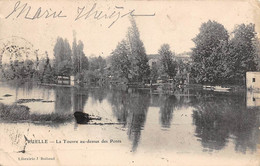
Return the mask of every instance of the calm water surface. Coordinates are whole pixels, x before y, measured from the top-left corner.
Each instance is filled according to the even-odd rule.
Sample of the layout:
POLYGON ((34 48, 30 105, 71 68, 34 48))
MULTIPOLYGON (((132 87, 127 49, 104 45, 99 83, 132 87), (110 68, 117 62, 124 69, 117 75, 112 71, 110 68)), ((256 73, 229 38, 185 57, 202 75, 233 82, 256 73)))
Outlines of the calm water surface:
MULTIPOLYGON (((256 95, 241 93, 234 94, 219 92, 202 91, 186 89, 176 95, 172 95, 154 94, 150 91, 129 89, 124 91, 94 88, 93 89, 52 87, 41 86, 34 84, 26 84, 20 85, 0 83, 0 102, 10 104, 20 99, 42 99, 49 102, 31 102, 22 104, 29 107, 32 113, 46 114, 51 113, 73 113, 77 111, 83 112, 103 118, 94 122, 99 123, 112 123, 115 125, 95 125, 91 122, 90 125, 79 125, 75 121, 63 124, 51 125, 29 124, 23 123, 19 124, 7 123, 1 123, 1 132, 9 133, 4 138, 13 140, 14 135, 12 133, 16 132, 22 141, 22 134, 35 139, 40 139, 44 138, 54 140, 68 138, 72 140, 87 139, 95 140, 110 139, 120 140, 121 142, 114 145, 113 148, 107 144, 110 153, 114 154, 111 149, 115 149, 121 153, 117 155, 128 156, 129 163, 133 162, 132 156, 147 154, 155 155, 151 158, 157 158, 166 162, 174 162, 171 156, 174 154, 176 159, 180 157, 184 160, 196 155, 200 156, 202 160, 207 160, 216 157, 215 160, 224 159, 224 161, 243 161, 246 163, 257 159, 259 142, 260 110, 255 102, 257 99, 256 95), (37 131, 46 131, 45 135, 37 131), (10 97, 4 97, 5 94, 10 94, 10 97), (240 159, 232 160, 232 156, 240 159)), ((101 146, 90 145, 89 149, 94 148, 97 153, 101 146)), ((21 141, 17 141, 17 145, 11 145, 18 149, 22 147, 21 141)), ((68 149, 77 148, 78 145, 66 145, 68 149)), ((31 145, 28 150, 36 148, 31 145)), ((42 147, 44 150, 49 148, 42 147)), ((56 143, 52 146, 58 146, 56 143)), ((106 148, 105 145, 100 148, 106 148)))

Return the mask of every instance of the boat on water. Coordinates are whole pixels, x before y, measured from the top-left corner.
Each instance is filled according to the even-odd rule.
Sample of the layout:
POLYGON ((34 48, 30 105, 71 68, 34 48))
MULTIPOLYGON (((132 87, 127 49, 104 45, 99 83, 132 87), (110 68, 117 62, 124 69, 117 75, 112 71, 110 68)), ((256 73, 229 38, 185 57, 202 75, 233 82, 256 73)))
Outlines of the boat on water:
POLYGON ((214 89, 212 90, 219 92, 229 92, 231 88, 227 88, 219 86, 214 86, 214 89))
POLYGON ((214 86, 206 85, 204 85, 203 88, 205 90, 214 90, 214 86))
POLYGON ((231 88, 227 88, 219 86, 215 86, 205 85, 203 87, 204 90, 209 90, 219 92, 228 92, 232 89, 231 88))

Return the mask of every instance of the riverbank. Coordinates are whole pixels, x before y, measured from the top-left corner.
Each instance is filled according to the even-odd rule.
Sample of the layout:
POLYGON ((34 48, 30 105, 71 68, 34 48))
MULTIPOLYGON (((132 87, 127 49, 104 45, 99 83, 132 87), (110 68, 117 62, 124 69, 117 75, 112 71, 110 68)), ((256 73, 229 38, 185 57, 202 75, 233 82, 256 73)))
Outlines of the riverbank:
POLYGON ((29 82, 22 81, 24 82, 19 81, 15 80, 17 81, 5 81, 5 83, 12 84, 10 85, 30 83, 48 87, 62 87, 71 88, 73 87, 80 88, 78 87, 91 89, 96 88, 101 88, 116 89, 123 90, 134 89, 153 90, 158 90, 159 86, 162 90, 160 90, 163 94, 165 90, 167 94, 171 91, 172 92, 176 90, 183 89, 189 89, 202 90, 204 85, 205 86, 211 86, 213 87, 218 86, 231 89, 228 91, 231 92, 244 92, 247 90, 245 85, 232 85, 228 84, 218 85, 198 84, 190 84, 174 85, 171 83, 155 83, 151 85, 149 84, 134 83, 130 83, 126 84, 127 83, 114 84, 110 84, 106 86, 96 86, 84 84, 77 84, 77 83, 73 85, 49 83, 42 83, 38 81, 32 80, 27 81, 29 82))
POLYGON ((29 107, 23 105, 15 104, 8 105, 6 104, 0 103, 0 119, 1 121, 14 122, 25 122, 42 123, 46 123, 50 122, 55 123, 62 123, 69 122, 73 120, 74 120, 74 116, 71 114, 61 114, 55 113, 45 114, 41 114, 31 113, 29 107))
MULTIPOLYGON (((91 86, 81 86, 77 84, 73 85, 75 86, 68 85, 50 84, 45 84, 39 83, 37 84, 41 86, 54 87, 77 88, 93 89, 106 88, 116 90, 128 91, 129 92, 138 90, 145 91, 152 94, 162 94, 180 96, 191 96, 188 91, 210 91, 218 93, 227 93, 231 95, 234 94, 238 94, 245 93, 247 90, 245 86, 239 85, 227 85, 219 86, 220 88, 221 86, 221 90, 215 90, 215 87, 218 87, 216 86, 210 86, 214 88, 209 89, 205 89, 203 84, 190 84, 184 85, 174 86, 170 83, 166 83, 154 84, 148 86, 148 84, 142 85, 136 85, 130 84, 132 85, 124 84, 112 85, 107 87, 91 86), (223 89, 229 89, 227 90, 222 90, 223 87, 223 89)), ((194 95, 195 94, 191 95, 194 96, 194 95)))

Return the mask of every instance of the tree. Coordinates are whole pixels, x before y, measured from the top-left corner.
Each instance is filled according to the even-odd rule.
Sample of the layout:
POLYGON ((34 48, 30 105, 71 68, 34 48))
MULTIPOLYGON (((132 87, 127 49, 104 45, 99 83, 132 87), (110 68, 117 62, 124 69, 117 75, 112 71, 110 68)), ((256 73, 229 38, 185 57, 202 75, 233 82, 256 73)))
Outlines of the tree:
POLYGON ((88 70, 89 66, 88 58, 86 56, 83 50, 84 49, 84 45, 82 41, 80 40, 79 40, 77 48, 79 49, 77 49, 78 51, 78 55, 80 58, 80 70, 78 71, 84 70, 88 70))
POLYGON ((130 48, 131 58, 130 57, 131 63, 131 65, 133 80, 136 81, 140 82, 143 81, 149 77, 150 73, 150 68, 148 64, 148 60, 143 43, 140 38, 140 36, 138 28, 134 19, 131 16, 130 20, 131 24, 131 27, 128 28, 127 36, 130 48))
POLYGON ((93 71, 96 70, 100 70, 98 71, 103 72, 105 67, 106 67, 106 60, 104 59, 100 56, 96 57, 91 57, 89 60, 89 70, 93 71))
POLYGON ((78 71, 79 67, 78 66, 79 58, 77 54, 77 46, 76 33, 77 32, 73 31, 73 36, 72 51, 72 58, 73 72, 74 76, 78 71))
POLYGON ((255 24, 250 24, 246 25, 244 24, 240 24, 242 25, 238 25, 232 33, 233 37, 230 41, 230 55, 229 66, 233 68, 231 68, 233 73, 232 72, 231 78, 241 82, 242 84, 244 81, 245 77, 245 73, 248 71, 256 71, 257 69, 257 47, 255 44, 256 40, 255 24))
POLYGON ((74 33, 74 38, 72 46, 72 58, 73 70, 73 74, 75 75, 82 72, 83 70, 87 70, 89 66, 88 58, 85 55, 84 50, 83 52, 84 46, 83 42, 79 40, 77 44, 76 37, 75 31, 74 33))
POLYGON ((163 44, 159 50, 158 52, 161 58, 160 59, 162 67, 163 72, 167 74, 170 78, 173 78, 176 74, 177 72, 176 67, 177 69, 177 65, 176 63, 173 59, 173 54, 170 50, 170 46, 167 44, 163 44))
POLYGON ((29 46, 27 47, 10 43, 3 44, 4 46, 0 52, 1 62, 3 56, 8 56, 9 62, 5 62, 2 64, 0 66, 3 79, 11 80, 16 79, 29 79, 35 76, 37 72, 36 72, 35 68, 36 70, 38 66, 38 50, 34 50, 29 46), (36 59, 34 60, 32 59, 35 55, 36 59))
POLYGON ((232 71, 232 66, 230 66, 231 61, 230 48, 229 43, 226 41, 221 41, 221 42, 218 47, 214 49, 209 59, 211 62, 210 67, 208 67, 209 72, 208 74, 211 79, 214 80, 214 83, 221 84, 229 83, 232 78, 232 74, 233 70, 232 71))
POLYGON ((24 65, 26 76, 26 77, 31 78, 32 78, 35 71, 34 64, 35 63, 31 60, 27 59, 24 61, 24 65))
POLYGON ((41 81, 47 83, 52 83, 54 80, 54 75, 53 70, 51 66, 49 56, 48 58, 48 54, 49 53, 45 52, 46 56, 46 59, 43 70, 42 77, 41 81))
POLYGON ((72 51, 69 43, 66 38, 64 41, 62 38, 58 37, 56 43, 54 47, 55 67, 56 74, 61 75, 69 76, 71 74, 72 64, 72 51))
POLYGON ((106 66, 106 60, 100 56, 98 57, 93 57, 89 58, 89 68, 88 70, 84 69, 80 74, 80 76, 83 82, 88 84, 89 85, 95 85, 100 84, 98 85, 102 86, 104 85, 106 80, 105 79, 105 71, 104 73, 106 66))
POLYGON ((254 46, 256 51, 257 56, 256 56, 257 70, 258 71, 260 71, 260 40, 257 36, 255 39, 256 40, 252 42, 254 42, 254 46))
POLYGON ((209 21, 201 25, 200 32, 193 41, 195 42, 195 47, 192 53, 193 62, 192 69, 192 75, 196 78, 198 82, 205 83, 220 84, 226 83, 230 84, 244 83, 245 77, 245 73, 248 71, 257 71, 257 61, 259 49, 257 45, 257 40, 256 35, 255 28, 254 24, 247 24, 249 25, 242 24, 237 26, 231 34, 231 40, 229 37, 223 25, 213 22, 209 21))
POLYGON ((209 20, 208 22, 202 24, 199 30, 200 30, 199 34, 192 40, 195 44, 195 48, 192 49, 192 54, 193 64, 191 73, 197 82, 204 83, 211 83, 215 82, 214 69, 217 68, 218 63, 215 63, 215 60, 219 59, 218 54, 213 54, 214 50, 218 49, 222 41, 223 42, 228 42, 228 40, 229 36, 227 31, 224 26, 214 21, 209 20))
POLYGON ((157 80, 159 76, 159 71, 158 73, 159 67, 155 62, 153 65, 152 63, 150 75, 150 79, 151 83, 150 81, 151 85, 153 82, 157 82, 155 81, 157 80))
POLYGON ((112 57, 111 58, 111 65, 113 74, 117 77, 126 79, 129 83, 131 80, 131 75, 130 77, 131 71, 131 67, 130 54, 130 50, 128 44, 125 40, 122 40, 117 46, 115 50, 111 53, 112 57))

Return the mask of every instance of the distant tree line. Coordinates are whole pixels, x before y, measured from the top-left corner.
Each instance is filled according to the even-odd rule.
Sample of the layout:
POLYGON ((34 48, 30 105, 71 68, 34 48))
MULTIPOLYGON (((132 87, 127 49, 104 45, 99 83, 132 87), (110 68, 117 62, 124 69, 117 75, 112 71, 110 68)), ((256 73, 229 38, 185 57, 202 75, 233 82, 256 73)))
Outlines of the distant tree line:
MULTIPOLYGON (((57 38, 53 51, 54 51, 54 59, 50 59, 48 54, 46 51, 44 57, 39 58, 38 50, 35 51, 33 56, 31 53, 30 57, 35 56, 35 61, 28 58, 24 59, 21 59, 23 52, 13 51, 15 50, 9 51, 9 47, 5 51, 10 60, 9 63, 1 64, 1 79, 8 80, 19 80, 30 81, 34 80, 46 83, 55 83, 57 80, 57 76, 69 76, 74 75, 79 82, 90 84, 106 84, 103 78, 106 65, 106 60, 101 57, 89 57, 88 59, 83 50, 84 49, 84 45, 82 41, 77 42, 75 32, 73 42, 71 47, 67 39, 64 39, 60 37, 57 38)), ((21 50, 19 46, 9 46, 15 48, 17 47, 17 50, 21 50)))
POLYGON ((84 52, 84 45, 82 41, 77 41, 75 32, 74 31, 72 47, 67 39, 58 37, 54 46, 54 60, 50 59, 46 51, 45 57, 39 58, 38 51, 34 52, 36 59, 35 61, 27 59, 19 62, 20 52, 13 52, 10 60, 10 64, 1 64, 2 73, 1 77, 10 80, 15 79, 34 78, 42 82, 53 83, 57 80, 57 76, 69 76, 74 75, 76 80, 80 83, 91 85, 105 85, 110 81, 133 83, 150 83, 155 82, 164 76, 175 81, 184 76, 179 74, 184 71, 189 72, 191 76, 196 83, 209 84, 243 84, 246 72, 259 70, 259 62, 260 43, 257 39, 254 24, 246 24, 237 25, 230 35, 223 25, 214 21, 209 21, 202 24, 197 35, 193 40, 195 46, 192 50, 191 56, 192 60, 190 64, 185 63, 180 60, 176 60, 175 53, 170 50, 169 44, 163 44, 158 51, 159 56, 158 63, 149 64, 147 55, 135 20, 130 18, 131 25, 128 30, 124 39, 118 43, 116 47, 109 56, 105 59, 100 56, 96 57, 92 56, 87 57, 84 52))
MULTIPOLYGON (((45 74, 42 78, 45 78, 44 82, 54 82, 58 75, 59 76, 69 76, 73 75, 75 76, 75 80, 79 81, 79 83, 86 83, 90 85, 97 84, 104 84, 104 72, 106 65, 106 60, 101 57, 102 56, 96 57, 90 57, 88 58, 85 54, 83 50, 84 46, 83 42, 79 40, 77 43, 75 32, 74 33, 74 39, 72 45, 72 49, 67 39, 62 38, 58 37, 56 43, 54 47, 54 59, 53 66, 48 68, 50 69, 49 73, 47 78, 45 74)), ((48 60, 46 60, 46 65, 44 66, 49 66, 48 64, 48 60)), ((46 70, 46 67, 43 69, 46 70)))

